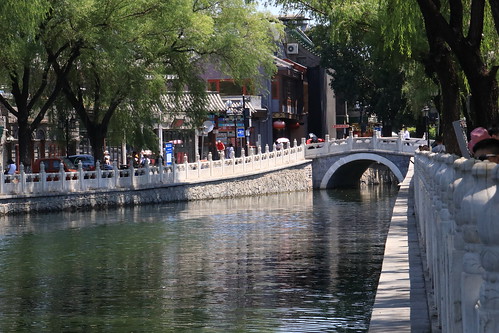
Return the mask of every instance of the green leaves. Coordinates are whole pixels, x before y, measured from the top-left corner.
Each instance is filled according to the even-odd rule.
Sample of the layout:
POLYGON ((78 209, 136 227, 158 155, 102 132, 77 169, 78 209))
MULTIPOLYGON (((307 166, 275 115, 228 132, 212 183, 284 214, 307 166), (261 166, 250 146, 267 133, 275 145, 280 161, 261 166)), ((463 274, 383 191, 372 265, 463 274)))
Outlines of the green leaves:
MULTIPOLYGON (((43 112, 38 113, 37 120, 24 130, 26 142, 29 134, 37 125, 61 91, 76 111, 88 131, 94 150, 98 154, 108 129, 112 128, 119 132, 149 133, 156 116, 150 109, 166 89, 178 92, 188 89, 201 99, 207 89, 201 75, 206 62, 212 62, 229 75, 238 80, 252 79, 258 84, 259 78, 273 74, 273 54, 276 49, 275 36, 282 32, 282 27, 271 18, 257 12, 254 6, 242 0, 103 0, 39 0, 25 1, 3 0, 0 4, 0 22, 2 50, 0 54, 0 83, 9 83, 18 93, 10 109, 13 114, 17 106, 18 115, 24 122, 21 126, 28 126, 26 119, 32 118, 38 104, 43 104, 43 112), (47 103, 31 102, 29 98, 40 98, 47 103), (50 99, 45 99, 50 87, 50 99), (138 132, 137 125, 142 125, 142 129, 138 132)), ((197 119, 203 116, 203 109, 197 108, 197 113, 190 118, 197 119)), ((21 149, 21 154, 25 154, 26 149, 21 149)), ((118 133, 122 137, 127 133, 118 133)))

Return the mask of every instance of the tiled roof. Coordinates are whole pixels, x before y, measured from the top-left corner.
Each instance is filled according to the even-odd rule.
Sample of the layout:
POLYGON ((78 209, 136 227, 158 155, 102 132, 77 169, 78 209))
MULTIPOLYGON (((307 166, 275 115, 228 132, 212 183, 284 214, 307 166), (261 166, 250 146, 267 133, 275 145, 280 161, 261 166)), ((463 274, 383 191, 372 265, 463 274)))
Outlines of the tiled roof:
MULTIPOLYGON (((194 101, 194 97, 190 92, 186 92, 180 95, 170 94, 161 95, 159 102, 153 108, 153 110, 156 114, 161 115, 162 123, 171 128, 176 128, 185 129, 189 128, 191 119, 189 116, 194 101)), ((243 110, 243 105, 242 96, 226 96, 222 99, 218 92, 208 92, 206 97, 205 106, 207 113, 218 113, 225 112, 228 114, 242 115, 243 110)), ((251 114, 258 111, 252 103, 250 102, 247 96, 244 103, 244 107, 249 109, 251 114)))
MULTIPOLYGON (((185 91, 182 95, 170 94, 165 94, 160 96, 160 102, 159 109, 165 112, 187 112, 191 110, 195 101, 193 94, 185 91)), ((224 111, 226 107, 219 94, 215 92, 208 92, 206 96, 205 104, 204 106, 208 112, 219 112, 224 111)))
POLYGON ((292 65, 284 60, 275 56, 273 56, 274 60, 274 64, 275 63, 277 67, 281 67, 292 68, 292 65))
POLYGON ((313 41, 308 37, 306 33, 305 33, 298 27, 297 27, 288 32, 291 34, 301 42, 302 46, 306 46, 308 50, 309 49, 313 49, 314 45, 313 41))

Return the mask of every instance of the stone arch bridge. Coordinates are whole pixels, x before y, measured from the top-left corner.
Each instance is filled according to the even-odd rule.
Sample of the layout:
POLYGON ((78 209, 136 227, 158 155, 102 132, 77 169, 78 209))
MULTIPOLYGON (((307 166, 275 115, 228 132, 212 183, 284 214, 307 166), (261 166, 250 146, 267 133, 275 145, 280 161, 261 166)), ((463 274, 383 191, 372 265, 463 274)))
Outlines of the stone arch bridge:
POLYGON ((312 159, 313 181, 313 187, 323 189, 327 188, 346 187, 352 187, 357 185, 360 178, 365 171, 374 163, 378 163, 387 167, 395 176, 400 182, 404 179, 408 169, 411 158, 420 145, 426 144, 425 139, 414 139, 404 140, 400 137, 362 137, 358 138, 348 137, 347 139, 335 140, 330 140, 327 136, 325 142, 307 145, 305 152, 305 158, 312 159))

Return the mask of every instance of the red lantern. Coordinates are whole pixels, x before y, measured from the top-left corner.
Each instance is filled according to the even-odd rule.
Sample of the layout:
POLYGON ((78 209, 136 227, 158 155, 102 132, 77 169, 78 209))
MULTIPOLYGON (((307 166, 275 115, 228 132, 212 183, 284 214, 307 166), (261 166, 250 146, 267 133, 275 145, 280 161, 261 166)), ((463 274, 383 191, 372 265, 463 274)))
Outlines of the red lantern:
POLYGON ((301 125, 297 122, 293 122, 295 123, 290 123, 289 126, 290 129, 298 129, 300 126, 301 125))
POLYGON ((286 123, 282 120, 277 120, 273 122, 273 128, 276 129, 284 129, 286 125, 286 123))

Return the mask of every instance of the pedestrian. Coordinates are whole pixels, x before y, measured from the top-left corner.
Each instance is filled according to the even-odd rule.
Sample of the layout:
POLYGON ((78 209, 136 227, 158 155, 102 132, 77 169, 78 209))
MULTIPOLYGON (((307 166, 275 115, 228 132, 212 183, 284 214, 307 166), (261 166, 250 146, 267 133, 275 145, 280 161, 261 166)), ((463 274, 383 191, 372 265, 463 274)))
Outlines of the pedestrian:
POLYGON ((104 152, 104 163, 109 166, 111 166, 111 161, 109 152, 106 149, 104 152))
POLYGON ((225 152, 225 148, 226 150, 224 143, 220 140, 218 140, 216 144, 216 150, 217 148, 219 159, 220 157, 221 159, 225 152))
POLYGON ((234 155, 234 148, 232 144, 233 143, 229 143, 226 149, 226 158, 229 159, 233 157, 234 155))
POLYGON ((480 141, 476 143, 473 147, 473 154, 474 158, 482 161, 487 160, 495 163, 499 163, 499 140, 492 138, 488 138, 480 141))
POLYGON ((150 158, 146 155, 144 155, 143 153, 141 154, 140 165, 141 167, 145 167, 146 165, 150 165, 151 163, 150 158))
POLYGON ((156 164, 157 166, 164 165, 164 160, 163 156, 159 153, 158 152, 156 160, 156 164))
POLYGON ((479 142, 485 139, 491 138, 491 137, 486 129, 482 127, 478 127, 474 129, 473 129, 470 134, 470 140, 468 143, 468 148, 470 152, 474 152, 474 145, 475 145, 479 142))
POLYGON ((5 174, 12 175, 16 173, 17 167, 14 161, 10 158, 7 162, 7 167, 4 173, 5 174))
POLYGON ((437 153, 445 153, 445 144, 444 146, 443 141, 442 137, 438 136, 435 140, 433 145, 432 152, 437 153))
POLYGON ((405 125, 403 125, 402 135, 402 139, 407 140, 411 139, 410 138, 410 134, 405 125))
POLYGON ((281 142, 275 141, 275 144, 276 150, 281 150, 282 148, 283 147, 281 142))
POLYGON ((139 155, 139 153, 135 152, 134 151, 133 158, 133 165, 136 169, 137 168, 140 166, 141 159, 139 155))
POLYGON ((495 125, 487 129, 488 133, 492 138, 497 139, 499 140, 499 127, 495 125))
POLYGON ((313 133, 309 133, 309 137, 306 142, 306 144, 317 143, 319 142, 318 137, 313 133))

